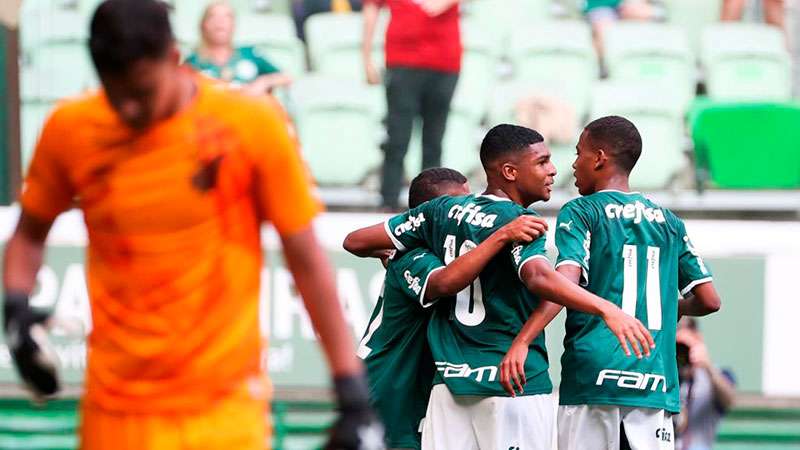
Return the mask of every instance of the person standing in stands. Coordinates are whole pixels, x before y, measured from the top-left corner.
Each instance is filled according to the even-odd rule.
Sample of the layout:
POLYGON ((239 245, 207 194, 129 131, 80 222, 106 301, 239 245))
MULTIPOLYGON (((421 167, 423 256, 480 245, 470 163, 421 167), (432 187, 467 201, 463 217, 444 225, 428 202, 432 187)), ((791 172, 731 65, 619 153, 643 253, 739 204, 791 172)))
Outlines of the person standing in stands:
POLYGON ((200 25, 202 41, 198 49, 187 58, 187 63, 206 75, 240 86, 244 92, 255 95, 267 93, 276 87, 285 86, 291 84, 291 78, 283 73, 252 46, 234 47, 233 42, 235 26, 235 14, 233 9, 227 2, 217 1, 209 4, 205 10, 200 25))
POLYGON ((451 101, 456 86, 461 65, 462 48, 459 24, 459 0, 365 0, 363 10, 364 26, 362 54, 367 82, 374 85, 380 83, 380 75, 371 58, 373 39, 380 8, 385 6, 389 8, 391 15, 385 40, 386 71, 384 77, 388 110, 387 121, 388 139, 384 146, 385 157, 382 170, 381 194, 383 208, 398 209, 398 198, 404 175, 403 161, 407 151, 415 118, 422 118, 422 169, 441 166, 442 143, 451 101))

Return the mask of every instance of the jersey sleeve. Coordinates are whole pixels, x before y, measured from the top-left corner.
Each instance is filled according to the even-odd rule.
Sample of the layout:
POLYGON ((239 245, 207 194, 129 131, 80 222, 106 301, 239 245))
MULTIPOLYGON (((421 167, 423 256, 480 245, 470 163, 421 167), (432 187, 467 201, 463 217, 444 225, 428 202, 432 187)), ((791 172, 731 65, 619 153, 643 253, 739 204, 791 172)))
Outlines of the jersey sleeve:
POLYGON ((568 203, 562 209, 557 217, 555 235, 555 243, 558 253, 556 268, 563 265, 573 265, 581 268, 581 280, 580 284, 584 286, 588 284, 591 236, 588 214, 574 203, 568 203))
MULTIPOLYGON (((546 251, 546 240, 545 236, 543 236, 529 243, 523 244, 516 244, 511 247, 511 253, 512 263, 517 274, 521 277, 521 269, 526 263, 537 258, 542 258, 547 260, 546 251)), ((530 211, 526 211, 525 214, 538 215, 530 211)))
POLYGON ((422 307, 430 307, 434 302, 425 302, 425 294, 430 276, 435 272, 444 269, 445 265, 438 257, 428 250, 423 248, 418 248, 404 255, 392 264, 391 268, 396 278, 401 289, 406 296, 418 302, 422 307))
POLYGON ((38 218, 46 220, 54 220, 56 216, 70 207, 75 195, 75 189, 69 177, 63 157, 64 153, 70 151, 66 147, 71 130, 60 112, 56 111, 47 119, 38 142, 24 182, 20 198, 20 202, 23 210, 38 218))
POLYGON ((686 295, 695 287, 700 284, 712 281, 712 274, 701 257, 700 257, 688 236, 683 222, 679 220, 678 225, 679 236, 681 240, 680 244, 680 254, 678 264, 678 282, 681 295, 686 295))
POLYGON ((430 226, 437 206, 440 202, 441 197, 424 203, 415 208, 409 210, 404 213, 389 218, 384 224, 385 231, 392 241, 396 249, 400 251, 405 251, 426 245, 426 239, 430 237, 430 226))
POLYGON ((323 209, 316 195, 315 190, 310 174, 301 157, 293 126, 277 105, 272 103, 266 103, 261 110, 261 123, 252 125, 257 127, 255 155, 256 183, 259 205, 265 220, 272 222, 280 235, 285 236, 299 231, 310 225, 314 217, 323 209))

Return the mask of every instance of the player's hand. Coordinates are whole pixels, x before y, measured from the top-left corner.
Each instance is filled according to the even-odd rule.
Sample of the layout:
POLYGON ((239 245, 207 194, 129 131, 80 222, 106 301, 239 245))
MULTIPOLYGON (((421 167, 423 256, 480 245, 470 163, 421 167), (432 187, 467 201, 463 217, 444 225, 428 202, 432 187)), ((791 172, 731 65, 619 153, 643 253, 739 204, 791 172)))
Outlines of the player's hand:
POLYGON ((641 359, 643 354, 649 358, 651 349, 655 348, 655 344, 650 333, 639 320, 627 314, 619 308, 609 302, 609 307, 602 317, 608 327, 617 338, 621 345, 626 356, 630 356, 631 352, 628 344, 629 342, 637 358, 641 359))
POLYGON ((527 215, 523 215, 508 223, 498 230, 501 240, 508 243, 517 242, 528 243, 546 234, 548 226, 545 220, 539 217, 527 215))
POLYGON ((43 400, 57 393, 60 388, 57 373, 57 360, 55 354, 50 349, 44 324, 50 315, 30 309, 26 295, 10 293, 6 295, 4 306, 4 330, 6 342, 15 366, 21 378, 37 400, 43 400))
POLYGON ((529 351, 529 346, 525 343, 514 340, 511 346, 501 362, 500 367, 500 382, 506 392, 514 398, 517 390, 521 395, 524 391, 524 386, 526 382, 526 378, 524 365, 529 351))
POLYGON ((371 85, 375 85, 380 84, 381 80, 380 74, 372 61, 365 61, 365 75, 367 83, 371 85))
POLYGON ((334 384, 337 400, 337 408, 339 415, 330 432, 329 439, 324 450, 385 450, 384 428, 369 405, 368 398, 368 391, 365 378, 361 376, 342 376, 335 379, 334 384))

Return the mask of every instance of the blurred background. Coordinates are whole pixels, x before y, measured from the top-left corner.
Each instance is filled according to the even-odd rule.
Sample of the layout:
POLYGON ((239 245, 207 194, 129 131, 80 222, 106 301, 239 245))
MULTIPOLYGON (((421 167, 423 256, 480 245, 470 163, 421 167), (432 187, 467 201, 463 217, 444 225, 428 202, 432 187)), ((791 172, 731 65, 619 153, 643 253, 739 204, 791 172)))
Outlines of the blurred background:
MULTIPOLYGON (((504 121, 534 127, 547 138, 558 173, 553 199, 533 207, 552 219, 563 203, 576 196, 570 167, 581 127, 593 118, 616 113, 634 121, 643 136, 643 155, 632 175, 632 185, 687 220, 687 228, 699 252, 708 259, 724 302, 720 313, 698 323, 713 365, 733 375, 737 392, 734 406, 723 419, 714 449, 800 449, 800 300, 794 279, 800 267, 800 3, 795 0, 665 0, 659 1, 461 0, 459 22, 463 54, 442 143, 442 164, 466 173, 475 191, 485 186, 477 151, 482 137, 491 126, 504 121)), ((383 273, 379 264, 345 255, 340 244, 348 231, 383 220, 393 205, 380 195, 387 136, 387 95, 381 83, 369 84, 362 55, 364 23, 361 0, 232 0, 226 3, 235 18, 227 40, 200 26, 208 3, 198 0, 171 0, 174 29, 184 55, 199 71, 262 94, 269 92, 282 103, 296 126, 305 157, 328 209, 316 226, 336 268, 340 294, 355 336, 361 337, 379 291, 383 273), (230 45, 239 59, 253 61, 252 66, 208 63, 214 46, 230 45)), ((89 20, 98 0, 1 0, 0 15, 5 24, 0 33, 0 186, 0 218, 0 248, 11 232, 18 214, 13 201, 45 117, 58 100, 98 86, 86 47, 89 20)), ((83 269, 85 233, 79 213, 63 214, 53 230, 34 305, 55 308, 58 324, 54 337, 68 388, 64 399, 34 409, 19 388, 5 345, 0 343, 0 449, 75 449, 76 405, 85 357, 84 337, 91 327, 83 269)), ((273 421, 276 448, 314 448, 330 419, 324 363, 314 344, 314 335, 280 258, 275 234, 265 228, 267 255, 263 272, 262 329, 271 351, 264 359, 276 386, 273 421)), ((416 118, 404 163, 398 207, 404 206, 405 185, 422 168, 422 124, 416 118)), ((391 16, 385 7, 379 13, 370 54, 379 75, 384 72, 384 40, 391 16)), ((548 331, 552 378, 558 383, 564 315, 548 331)))

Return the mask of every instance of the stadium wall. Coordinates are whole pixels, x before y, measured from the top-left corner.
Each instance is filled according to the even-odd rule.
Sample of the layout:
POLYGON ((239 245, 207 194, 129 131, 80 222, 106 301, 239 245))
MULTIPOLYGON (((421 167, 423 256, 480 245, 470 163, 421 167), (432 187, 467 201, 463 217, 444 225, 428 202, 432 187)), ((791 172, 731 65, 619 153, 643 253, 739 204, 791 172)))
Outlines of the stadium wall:
MULTIPOLYGON (((687 228, 696 246, 708 261, 723 299, 722 313, 700 321, 714 360, 721 366, 730 368, 736 373, 740 390, 777 396, 800 395, 800 382, 795 374, 800 370, 800 359, 796 358, 800 329, 796 325, 800 310, 795 280, 800 263, 800 222, 689 220, 687 228)), ((324 361, 314 344, 314 333, 280 257, 277 235, 265 226, 264 235, 266 252, 261 301, 262 332, 270 344, 269 358, 265 360, 277 387, 319 387, 327 381, 324 361)), ((83 271, 83 257, 86 235, 80 214, 73 211, 60 217, 51 232, 45 265, 39 274, 40 286, 32 300, 38 306, 54 308, 60 324, 54 339, 62 361, 66 382, 81 382, 84 365, 84 332, 90 328, 88 297, 83 271)), ((360 337, 369 318, 382 282, 383 269, 376 262, 352 257, 340 248, 347 231, 384 220, 387 216, 376 214, 329 213, 322 216, 316 225, 319 236, 337 270, 338 289, 354 334, 360 337)), ((547 331, 553 381, 559 380, 564 313, 547 331)), ((10 234, 18 213, 16 207, 0 208, 0 249, 10 234)), ((11 383, 15 380, 6 346, 0 343, 0 383, 11 383)), ((548 247, 553 257, 552 236, 548 236, 548 247)))

